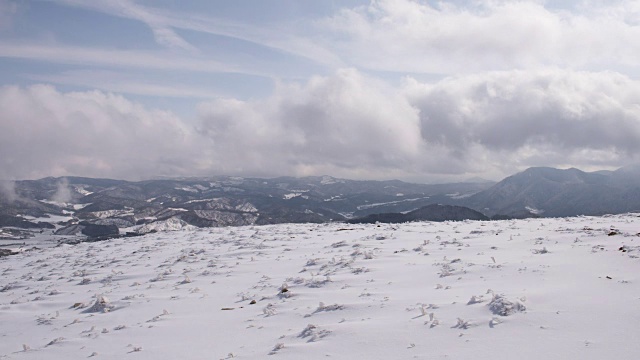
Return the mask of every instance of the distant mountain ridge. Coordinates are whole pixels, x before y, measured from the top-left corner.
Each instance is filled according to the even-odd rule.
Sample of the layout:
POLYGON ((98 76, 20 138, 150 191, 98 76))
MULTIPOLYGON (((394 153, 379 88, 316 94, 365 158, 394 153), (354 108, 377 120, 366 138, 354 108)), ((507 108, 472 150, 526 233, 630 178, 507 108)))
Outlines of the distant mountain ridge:
POLYGON ((328 176, 297 178, 285 177, 267 179, 220 176, 211 178, 165 179, 134 182, 118 180, 84 178, 80 177, 50 178, 14 182, 15 193, 10 196, 0 194, 0 211, 7 224, 34 226, 36 219, 46 226, 49 216, 56 215, 49 225, 55 225, 57 234, 71 235, 96 229, 97 234, 117 226, 122 232, 155 230, 189 226, 206 227, 273 224, 280 223, 318 223, 343 220, 381 212, 407 212, 433 203, 450 201, 459 196, 466 197, 488 188, 492 183, 414 184, 396 180, 386 181, 358 181, 335 178, 328 176))
POLYGON ((640 166, 631 166, 612 171, 585 172, 577 169, 531 168, 494 183, 478 179, 470 183, 436 184, 415 184, 398 181, 356 181, 324 176, 299 178, 285 177, 265 179, 223 176, 207 178, 163 179, 134 182, 121 180, 72 177, 19 181, 0 187, 0 238, 15 238, 38 232, 70 235, 84 233, 98 234, 129 233, 192 227, 209 227, 290 223, 317 223, 355 219, 386 222, 425 220, 433 221, 488 218, 497 219, 610 214, 640 211, 640 166))
POLYGON ((573 168, 564 170, 544 167, 530 168, 520 173, 508 177, 489 188, 461 201, 462 205, 481 211, 489 216, 500 215, 520 217, 527 214, 555 217, 582 215, 598 215, 640 211, 640 166, 631 166, 612 171, 586 172, 573 168))

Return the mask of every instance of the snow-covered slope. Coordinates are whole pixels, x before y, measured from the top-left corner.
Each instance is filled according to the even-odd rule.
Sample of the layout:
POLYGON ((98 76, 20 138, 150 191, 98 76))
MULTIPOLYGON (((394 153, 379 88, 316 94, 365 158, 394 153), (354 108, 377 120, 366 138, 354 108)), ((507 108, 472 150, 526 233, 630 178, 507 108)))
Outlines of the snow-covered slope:
POLYGON ((263 359, 640 359, 640 331, 640 217, 632 215, 484 222, 413 223, 396 225, 356 225, 332 224, 256 226, 186 230, 28 251, 0 259, 0 359, 263 359))

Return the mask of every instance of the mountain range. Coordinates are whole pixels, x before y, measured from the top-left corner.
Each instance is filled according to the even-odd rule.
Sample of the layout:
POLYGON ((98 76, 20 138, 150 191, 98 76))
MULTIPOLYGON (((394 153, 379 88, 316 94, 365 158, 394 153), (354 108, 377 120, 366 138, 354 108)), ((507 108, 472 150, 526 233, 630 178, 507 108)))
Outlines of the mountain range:
POLYGON ((585 172, 577 169, 531 168, 495 183, 477 179, 469 182, 445 184, 416 184, 399 181, 359 181, 333 178, 329 176, 296 178, 284 177, 266 179, 231 177, 164 179, 133 182, 120 180, 72 177, 3 182, 0 193, 0 238, 20 238, 35 232, 54 231, 59 235, 111 236, 124 233, 131 235, 166 229, 272 224, 279 223, 320 223, 334 221, 369 222, 400 222, 420 220, 438 221, 472 219, 497 219, 594 215, 640 211, 640 166, 631 166, 612 171, 585 172))
POLYGON ((640 211, 640 166, 629 166, 613 171, 586 172, 573 168, 564 170, 542 167, 530 168, 522 172, 506 178, 488 189, 477 193, 461 202, 461 205, 478 210, 489 216, 527 217, 534 215, 549 217, 562 217, 580 215, 600 215, 640 211))

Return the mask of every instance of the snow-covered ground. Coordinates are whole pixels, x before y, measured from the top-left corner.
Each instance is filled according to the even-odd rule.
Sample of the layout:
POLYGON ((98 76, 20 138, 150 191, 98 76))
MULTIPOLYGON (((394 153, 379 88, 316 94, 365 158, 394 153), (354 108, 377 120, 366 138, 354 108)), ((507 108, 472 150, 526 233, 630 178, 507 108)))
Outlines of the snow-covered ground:
POLYGON ((284 225, 202 229, 161 232, 138 237, 33 250, 0 259, 0 359, 263 359, 640 359, 640 216, 630 214, 617 216, 482 222, 414 223, 395 225, 284 225))

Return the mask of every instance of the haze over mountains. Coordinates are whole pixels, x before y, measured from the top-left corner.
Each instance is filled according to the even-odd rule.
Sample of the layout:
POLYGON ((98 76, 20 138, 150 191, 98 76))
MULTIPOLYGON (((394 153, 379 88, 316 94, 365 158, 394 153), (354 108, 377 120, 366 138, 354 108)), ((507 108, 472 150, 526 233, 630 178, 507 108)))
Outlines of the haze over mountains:
POLYGON ((0 226, 5 228, 0 237, 18 238, 30 235, 21 229, 33 229, 37 232, 53 228, 60 235, 108 236, 125 233, 136 234, 165 229, 293 223, 319 223, 333 221, 372 222, 400 222, 421 220, 442 221, 446 220, 523 218, 544 216, 551 217, 582 215, 595 215, 640 211, 640 166, 632 166, 613 171, 584 172, 578 169, 530 168, 496 183, 477 180, 473 182, 444 184, 413 184, 400 181, 357 181, 333 178, 328 176, 297 178, 284 177, 271 179, 228 177, 151 180, 136 182, 117 180, 73 177, 18 181, 4 184, 0 197, 0 226))

